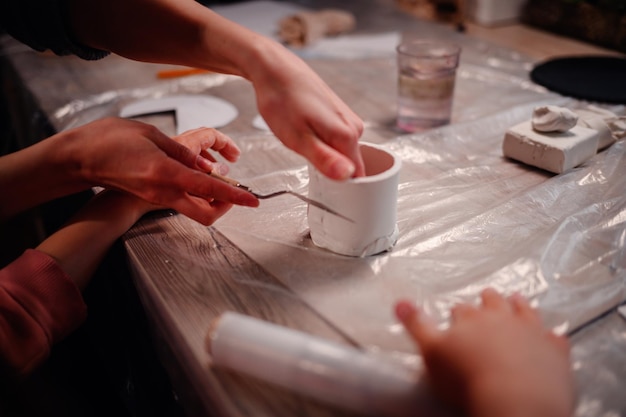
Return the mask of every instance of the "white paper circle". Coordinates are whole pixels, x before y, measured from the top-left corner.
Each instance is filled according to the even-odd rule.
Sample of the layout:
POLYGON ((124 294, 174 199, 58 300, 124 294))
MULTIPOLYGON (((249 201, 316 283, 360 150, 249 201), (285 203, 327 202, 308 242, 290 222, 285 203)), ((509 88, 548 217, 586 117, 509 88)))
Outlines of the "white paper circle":
POLYGON ((226 125, 236 118, 238 114, 238 110, 230 102, 216 97, 204 95, 179 95, 159 98, 147 99, 134 102, 122 108, 120 112, 120 117, 131 117, 169 111, 175 111, 177 135, 192 129, 203 127, 218 128, 226 125))

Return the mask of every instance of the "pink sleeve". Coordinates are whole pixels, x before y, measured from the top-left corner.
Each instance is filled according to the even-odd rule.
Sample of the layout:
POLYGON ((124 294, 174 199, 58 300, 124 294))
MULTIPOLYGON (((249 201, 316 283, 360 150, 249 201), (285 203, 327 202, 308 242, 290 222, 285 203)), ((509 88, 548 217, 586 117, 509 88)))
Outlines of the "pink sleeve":
POLYGON ((79 290, 53 258, 40 251, 29 249, 16 260, 0 271, 0 361, 19 377, 29 373, 46 359, 49 354, 51 346, 62 339, 78 327, 86 318, 86 306, 79 290))

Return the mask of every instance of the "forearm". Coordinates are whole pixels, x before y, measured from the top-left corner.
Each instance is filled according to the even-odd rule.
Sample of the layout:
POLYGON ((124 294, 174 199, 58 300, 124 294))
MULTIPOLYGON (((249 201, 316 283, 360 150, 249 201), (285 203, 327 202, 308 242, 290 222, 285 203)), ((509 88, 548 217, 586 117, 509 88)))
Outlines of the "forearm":
POLYGON ((79 288, 83 289, 113 243, 135 223, 147 210, 147 204, 131 196, 116 192, 104 191, 91 201, 64 226, 39 245, 37 249, 53 257, 79 288))
POLYGON ((257 54, 256 47, 265 48, 264 44, 273 42, 216 14, 206 7, 192 0, 113 0, 106 2, 95 0, 67 0, 67 13, 70 27, 77 40, 89 46, 110 51, 132 59, 144 61, 170 63, 200 67, 216 71, 249 77, 241 72, 241 68, 250 67, 241 61, 252 61, 257 54))
POLYGON ((88 188, 88 185, 81 180, 75 170, 70 169, 71 161, 66 160, 62 150, 64 144, 54 137, 27 148, 0 158, 0 195, 2 195, 0 206, 0 221, 3 221, 22 211, 59 197, 77 192, 88 188))

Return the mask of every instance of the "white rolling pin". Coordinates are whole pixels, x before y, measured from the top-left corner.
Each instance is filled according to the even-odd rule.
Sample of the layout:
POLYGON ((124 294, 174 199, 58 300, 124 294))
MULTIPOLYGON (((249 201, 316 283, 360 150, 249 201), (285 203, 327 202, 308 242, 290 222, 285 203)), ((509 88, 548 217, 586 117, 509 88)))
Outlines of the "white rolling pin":
POLYGON ((336 343, 251 317, 227 311, 212 326, 206 339, 207 349, 212 359, 212 365, 227 368, 250 375, 288 389, 340 407, 368 415, 403 417, 421 415, 425 405, 419 398, 418 376, 415 370, 380 355, 365 352, 349 346, 336 343))

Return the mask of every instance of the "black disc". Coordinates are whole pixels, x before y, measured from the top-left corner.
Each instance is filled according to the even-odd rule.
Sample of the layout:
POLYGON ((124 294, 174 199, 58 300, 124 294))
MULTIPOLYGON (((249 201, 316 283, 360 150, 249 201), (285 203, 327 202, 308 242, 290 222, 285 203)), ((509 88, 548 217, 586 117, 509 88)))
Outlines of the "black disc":
POLYGON ((608 103, 626 104, 626 59, 606 56, 578 56, 552 59, 539 64, 531 71, 530 76, 534 82, 560 94, 584 100, 608 103))

